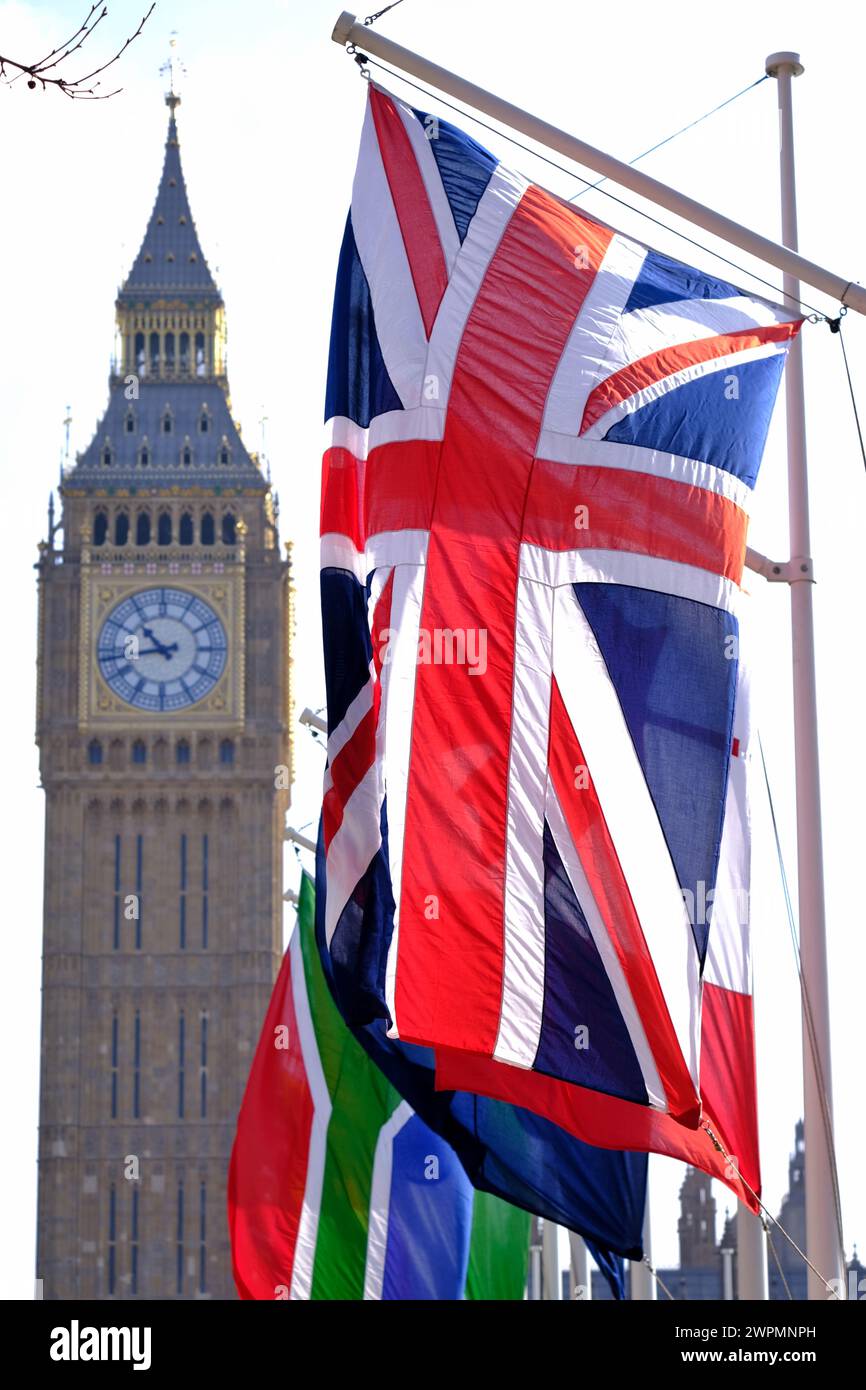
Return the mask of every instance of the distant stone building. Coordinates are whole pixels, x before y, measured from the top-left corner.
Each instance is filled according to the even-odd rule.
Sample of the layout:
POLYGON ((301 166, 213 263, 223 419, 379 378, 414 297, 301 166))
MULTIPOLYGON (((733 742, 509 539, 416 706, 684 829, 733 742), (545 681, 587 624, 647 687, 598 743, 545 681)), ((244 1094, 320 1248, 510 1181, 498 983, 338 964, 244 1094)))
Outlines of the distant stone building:
MULTIPOLYGON (((789 1159, 788 1191, 783 1199, 778 1219, 782 1227, 802 1250, 806 1248, 805 1175, 805 1144, 803 1119, 796 1123, 794 1150, 789 1159)), ((791 1246, 777 1230, 772 1229, 768 1268, 770 1298, 784 1300, 789 1298, 802 1299, 807 1297, 807 1270, 802 1260, 791 1246)))
POLYGON ((182 172, 172 89, 163 173, 142 246, 117 300, 118 354, 110 377, 108 406, 91 443, 61 479, 62 517, 40 546, 37 740, 46 805, 37 1275, 46 1299, 183 1299, 234 1296, 226 1216, 226 1177, 237 1111, 282 951, 283 830, 291 780, 290 715, 291 597, 289 563, 280 550, 275 498, 258 459, 246 449, 232 415, 227 381, 225 308, 199 243, 182 172))

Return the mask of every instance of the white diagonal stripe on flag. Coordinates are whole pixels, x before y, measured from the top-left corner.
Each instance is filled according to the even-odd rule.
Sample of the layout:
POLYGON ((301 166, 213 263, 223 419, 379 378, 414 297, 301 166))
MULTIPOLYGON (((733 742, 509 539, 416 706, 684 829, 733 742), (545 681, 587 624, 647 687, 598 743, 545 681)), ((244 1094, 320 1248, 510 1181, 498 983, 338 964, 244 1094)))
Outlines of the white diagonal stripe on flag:
POLYGON ((374 674, 371 666, 371 675, 349 706, 343 719, 332 732, 327 741, 327 752, 329 764, 333 763, 339 753, 355 732, 358 726, 372 707, 374 674))
POLYGON ((443 408, 447 406, 455 362, 465 326, 494 255, 522 196, 529 184, 520 176, 499 166, 493 173, 473 218, 448 284, 431 334, 425 376, 434 382, 438 393, 434 403, 443 408))
POLYGON ((551 648, 554 593, 547 585, 518 581, 515 629, 515 656, 508 791, 505 879, 503 987, 499 1027, 494 1054, 495 1059, 528 1068, 533 1065, 538 1047, 544 1008, 545 954, 543 832, 551 683, 551 648))
POLYGON ((723 401, 727 376, 748 363, 784 354, 786 350, 786 343, 769 342, 698 362, 662 377, 614 405, 589 427, 582 437, 591 440, 603 440, 608 431, 620 420, 658 399, 695 380, 719 374, 719 396, 723 401))
POLYGON ((313 1120, 309 1139, 307 1169, 304 1196, 299 1222, 290 1285, 290 1300, 310 1300, 327 1145, 327 1133, 331 1116, 332 1106, 317 1043, 310 1010, 299 932, 296 927, 290 944, 292 996, 305 1072, 314 1108, 313 1120))
POLYGON ((549 391, 542 422, 542 435, 547 431, 578 434, 588 396, 612 370, 608 361, 611 339, 647 253, 645 248, 618 234, 612 239, 570 334, 549 391))
POLYGON ((669 850, 615 690, 593 632, 572 590, 566 588, 556 591, 554 614, 554 675, 582 750, 654 965, 680 1051, 697 1090, 699 1043, 699 987, 700 965, 695 941, 669 850))
POLYGON ((370 1196, 368 1233, 363 1296, 363 1300, 381 1300, 382 1296, 387 1249, 391 1191, 393 1172, 393 1147, 396 1137, 412 1117, 414 1113, 407 1101, 403 1100, 382 1127, 379 1133, 374 1154, 370 1196))
POLYGON ((342 912, 381 844, 380 823, 381 796, 380 791, 380 770, 374 762, 346 802, 341 823, 330 842, 327 852, 327 892, 325 922, 326 939, 329 946, 342 912))
POLYGON ((631 551, 591 549, 564 551, 554 551, 524 543, 520 550, 520 574, 528 579, 547 583, 557 588, 577 583, 615 583, 666 593, 716 607, 737 614, 740 610, 744 594, 732 581, 704 569, 631 551))
POLYGON ((537 455, 539 459, 580 467, 607 468, 646 474, 700 488, 724 497, 748 513, 753 499, 753 491, 732 474, 703 461, 686 458, 665 451, 629 444, 591 438, 589 434, 580 437, 544 430, 539 440, 537 455))
MULTIPOLYGON (((399 935, 399 916, 402 882, 403 849, 419 642, 419 633, 425 573, 424 568, 399 562, 394 569, 391 602, 391 635, 381 673, 382 692, 377 737, 377 754, 381 759, 387 804, 389 866, 395 907, 393 930, 386 966, 385 997, 392 1021, 396 1018, 394 1001, 399 935)), ((388 1036, 398 1036, 394 1030, 388 1036)))
POLYGON ((704 981, 741 994, 752 994, 750 938, 751 837, 751 780, 753 772, 752 729, 750 702, 751 683, 748 665, 744 657, 744 630, 748 635, 748 622, 739 626, 737 685, 733 733, 736 744, 730 759, 725 809, 704 971, 704 981))
POLYGON ((358 252, 371 294, 379 344, 389 377, 404 407, 420 404, 427 339, 406 250, 378 144, 372 110, 368 103, 365 114, 359 157, 352 193, 352 225, 358 252))

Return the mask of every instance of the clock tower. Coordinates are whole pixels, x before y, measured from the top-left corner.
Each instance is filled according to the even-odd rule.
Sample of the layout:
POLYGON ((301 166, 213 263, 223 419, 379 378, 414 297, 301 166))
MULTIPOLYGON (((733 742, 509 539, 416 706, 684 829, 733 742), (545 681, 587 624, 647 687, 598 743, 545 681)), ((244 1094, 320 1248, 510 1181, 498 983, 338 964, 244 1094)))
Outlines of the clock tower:
POLYGON ((236 1115, 281 954, 283 829, 291 779, 291 578, 288 558, 281 557, 276 497, 232 416, 227 379, 225 306, 199 243, 182 172, 172 83, 164 168, 142 246, 116 301, 118 340, 106 411, 89 446, 61 479, 62 518, 40 546, 37 737, 46 805, 37 1279, 49 1299, 228 1298, 233 1295, 226 1217, 226 1178, 236 1115))

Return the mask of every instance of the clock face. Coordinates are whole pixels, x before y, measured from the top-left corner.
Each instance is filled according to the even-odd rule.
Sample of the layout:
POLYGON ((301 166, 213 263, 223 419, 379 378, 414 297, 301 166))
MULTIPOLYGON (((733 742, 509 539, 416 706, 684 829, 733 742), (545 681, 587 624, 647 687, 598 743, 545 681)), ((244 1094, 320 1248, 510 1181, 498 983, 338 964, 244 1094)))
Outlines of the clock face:
POLYGON ((113 692, 129 705, 150 712, 177 711, 202 700, 214 687, 224 672, 227 660, 227 641, 224 627, 213 609, 196 594, 173 588, 151 588, 134 593, 120 602, 106 617, 98 637, 97 658, 101 674, 113 692))

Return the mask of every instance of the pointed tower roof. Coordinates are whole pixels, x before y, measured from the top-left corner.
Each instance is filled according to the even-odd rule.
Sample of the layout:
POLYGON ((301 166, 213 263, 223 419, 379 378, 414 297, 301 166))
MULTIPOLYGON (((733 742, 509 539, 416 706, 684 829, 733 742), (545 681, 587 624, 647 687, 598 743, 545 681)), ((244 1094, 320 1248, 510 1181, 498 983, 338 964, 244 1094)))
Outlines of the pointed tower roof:
POLYGON ((172 91, 166 99, 170 112, 163 168, 155 202, 139 252, 118 297, 122 300, 141 300, 168 293, 201 298, 221 299, 200 244, 190 207, 182 168, 175 110, 181 99, 172 91))
POLYGON ((140 250, 116 301, 119 353, 109 381, 109 402, 90 443, 63 479, 64 493, 82 486, 89 490, 144 492, 199 490, 270 490, 256 457, 248 453, 232 415, 228 388, 224 305, 201 248, 191 213, 181 164, 175 113, 180 100, 174 85, 174 61, 170 61, 171 85, 165 99, 170 111, 163 170, 154 206, 140 250))

